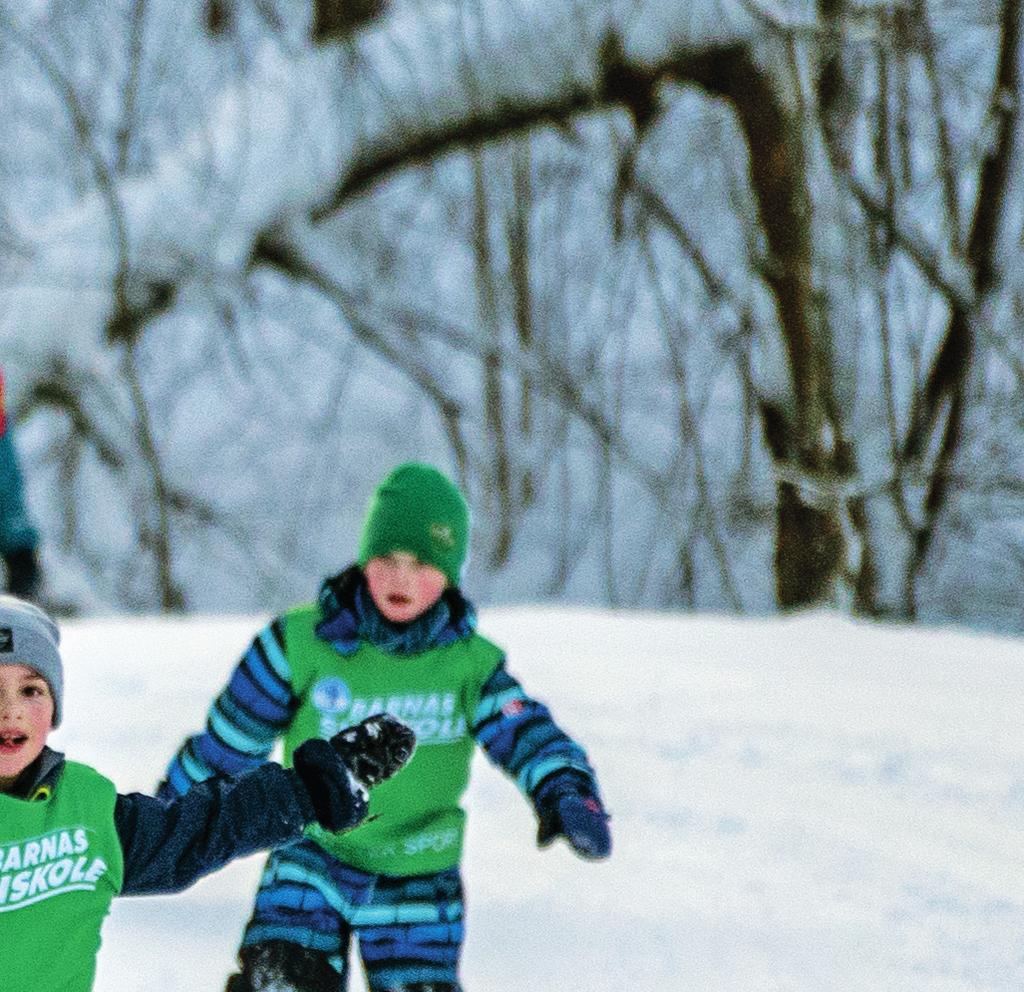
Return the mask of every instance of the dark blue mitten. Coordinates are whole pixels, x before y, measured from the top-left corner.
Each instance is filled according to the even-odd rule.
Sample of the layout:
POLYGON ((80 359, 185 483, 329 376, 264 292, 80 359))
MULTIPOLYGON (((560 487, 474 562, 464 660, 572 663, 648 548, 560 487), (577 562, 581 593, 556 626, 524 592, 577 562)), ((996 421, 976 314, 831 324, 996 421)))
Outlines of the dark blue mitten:
POLYGON ((327 830, 334 832, 347 830, 359 824, 366 817, 368 804, 368 788, 354 776, 336 749, 326 740, 312 738, 302 743, 293 753, 293 766, 308 794, 317 822, 327 830))
POLYGON ((397 773, 410 759, 415 748, 416 739, 412 729, 385 712, 367 718, 361 722, 337 734, 328 741, 314 738, 306 741, 296 749, 293 755, 293 766, 309 795, 317 820, 325 829, 336 832, 353 828, 366 817, 369 789, 397 773))
POLYGON ((612 844, 607 814, 591 781, 578 773, 566 772, 551 777, 543 782, 533 798, 539 818, 538 845, 544 848, 563 835, 578 856, 594 860, 602 859, 610 856, 612 844))

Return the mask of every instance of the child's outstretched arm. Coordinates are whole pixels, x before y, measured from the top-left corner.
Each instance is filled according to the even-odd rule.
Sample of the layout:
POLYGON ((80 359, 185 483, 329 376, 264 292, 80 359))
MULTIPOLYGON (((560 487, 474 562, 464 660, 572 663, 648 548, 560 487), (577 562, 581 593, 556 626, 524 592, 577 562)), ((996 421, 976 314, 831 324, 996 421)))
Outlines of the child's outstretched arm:
POLYGON ((543 847, 563 835, 576 853, 586 858, 603 858, 611 853, 611 841, 607 815, 602 804, 595 774, 582 747, 558 727, 545 705, 527 694, 519 682, 501 664, 485 684, 473 721, 472 734, 489 758, 513 778, 534 807, 539 819, 538 843, 543 847))
POLYGON ((195 784, 217 774, 234 775, 253 769, 267 760, 276 739, 287 727, 299 702, 292 690, 291 674, 284 648, 283 629, 280 620, 274 620, 257 635, 237 664, 227 684, 217 697, 208 712, 205 730, 186 739, 172 759, 156 794, 162 798, 171 798, 184 794, 195 784))
POLYGON ((332 832, 350 829, 365 819, 369 789, 398 771, 410 759, 416 741, 412 731, 396 718, 383 714, 370 717, 327 741, 313 738, 295 750, 293 770, 269 762, 236 778, 214 777, 196 785, 184 795, 167 801, 139 794, 118 795, 115 807, 115 824, 124 854, 125 875, 121 895, 178 892, 235 858, 299 839, 308 823, 316 821, 332 832))

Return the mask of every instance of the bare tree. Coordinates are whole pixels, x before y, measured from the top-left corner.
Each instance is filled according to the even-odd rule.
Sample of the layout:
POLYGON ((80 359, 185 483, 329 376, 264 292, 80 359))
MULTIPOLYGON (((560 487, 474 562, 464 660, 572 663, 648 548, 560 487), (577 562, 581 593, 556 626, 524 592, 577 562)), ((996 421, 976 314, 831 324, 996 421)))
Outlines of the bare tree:
MULTIPOLYGON (((18 95, 4 170, 49 170, 50 203, 5 191, 4 282, 16 300, 30 286, 53 286, 47 308, 26 301, 9 311, 35 332, 34 369, 65 363, 62 407, 86 449, 105 436, 105 472, 146 481, 135 533, 152 566, 155 605, 172 609, 189 601, 189 553, 199 526, 213 542, 223 526, 237 548, 250 543, 241 506, 220 509, 178 465, 166 425, 175 407, 160 386, 188 363, 139 362, 188 323, 194 340, 228 342, 215 359, 250 388, 298 366, 345 385, 345 404, 295 419, 354 441, 348 410, 397 450, 442 449, 484 513, 479 571, 502 586, 636 603, 757 609, 836 603, 868 616, 933 616, 951 569, 936 549, 956 537, 964 501, 997 489, 1011 502, 1018 455, 1021 352, 1008 328, 1022 308, 1014 269, 1003 260, 1019 239, 1019 3, 863 5, 850 0, 665 3, 376 4, 199 2, 172 25, 158 0, 85 5, 84 22, 108 29, 74 35, 59 14, 0 12, 5 77, 18 95), (108 386, 127 417, 115 428, 77 416, 76 362, 111 351, 120 357, 108 386), (64 117, 59 139, 41 139, 38 124, 56 106, 64 117), (66 334, 54 330, 52 293, 62 294, 66 334), (978 455, 999 436, 999 469, 978 455), (370 396, 360 385, 367 375, 389 384, 370 396), (280 339, 318 357, 295 361, 280 339)), ((63 459, 61 492, 73 489, 81 458, 63 459)), ((375 469, 379 446, 348 472, 350 479, 375 469)), ((290 523, 276 550, 299 562, 290 523)))

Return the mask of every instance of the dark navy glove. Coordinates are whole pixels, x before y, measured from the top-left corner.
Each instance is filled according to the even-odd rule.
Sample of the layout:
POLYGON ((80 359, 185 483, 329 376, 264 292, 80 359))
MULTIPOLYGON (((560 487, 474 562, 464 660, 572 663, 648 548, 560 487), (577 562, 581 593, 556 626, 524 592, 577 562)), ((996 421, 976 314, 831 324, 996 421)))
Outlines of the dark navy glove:
POLYGON ((576 854, 586 859, 597 860, 609 857, 612 845, 607 814, 590 781, 577 773, 567 772, 552 777, 541 784, 534 798, 539 820, 537 843, 541 848, 546 847, 560 836, 564 837, 576 854))
POLYGON ((366 817, 368 804, 368 789, 353 774, 339 754, 327 740, 312 738, 302 743, 293 754, 293 767, 309 797, 317 822, 328 831, 338 832, 354 828, 366 817))
POLYGON ((293 753, 293 766, 309 796, 317 822, 327 830, 335 832, 351 829, 364 820, 367 813, 369 789, 395 774, 411 758, 415 745, 415 735, 404 723, 386 714, 379 714, 341 732, 327 741, 316 738, 305 741, 293 753))

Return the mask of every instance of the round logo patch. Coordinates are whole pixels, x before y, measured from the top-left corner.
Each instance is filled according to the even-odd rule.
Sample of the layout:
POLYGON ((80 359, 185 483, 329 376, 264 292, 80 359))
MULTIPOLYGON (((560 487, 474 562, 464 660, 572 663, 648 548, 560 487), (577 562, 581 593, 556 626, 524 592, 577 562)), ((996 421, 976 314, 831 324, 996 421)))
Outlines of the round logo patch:
POLYGON ((454 548, 455 540, 451 525, 441 522, 435 522, 430 525, 430 535, 434 542, 448 549, 454 548))
POLYGON ((345 682, 341 678, 334 676, 329 676, 321 679, 314 685, 311 694, 314 705, 319 711, 327 713, 338 713, 347 709, 352 701, 351 691, 345 682))

